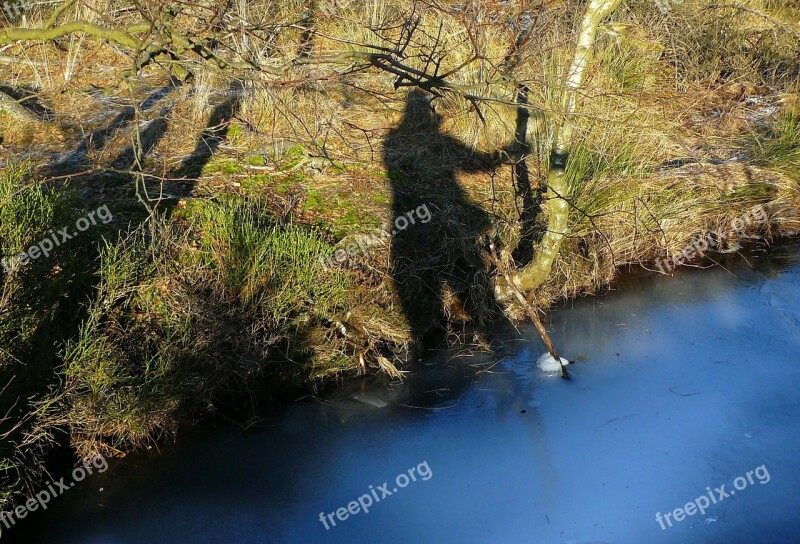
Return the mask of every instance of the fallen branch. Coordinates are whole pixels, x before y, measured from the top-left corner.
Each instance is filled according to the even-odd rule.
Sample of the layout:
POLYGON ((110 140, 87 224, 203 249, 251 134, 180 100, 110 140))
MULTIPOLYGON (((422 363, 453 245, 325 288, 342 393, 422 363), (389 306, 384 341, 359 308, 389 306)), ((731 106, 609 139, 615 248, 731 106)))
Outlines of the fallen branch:
POLYGON ((559 355, 537 312, 537 308, 528 300, 514 282, 512 282, 509 274, 498 258, 495 251, 494 245, 492 243, 491 248, 492 253, 490 257, 498 271, 503 275, 508 285, 522 305, 528 315, 539 333, 549 353, 560 366, 561 377, 568 380, 570 377, 567 369, 559 355))

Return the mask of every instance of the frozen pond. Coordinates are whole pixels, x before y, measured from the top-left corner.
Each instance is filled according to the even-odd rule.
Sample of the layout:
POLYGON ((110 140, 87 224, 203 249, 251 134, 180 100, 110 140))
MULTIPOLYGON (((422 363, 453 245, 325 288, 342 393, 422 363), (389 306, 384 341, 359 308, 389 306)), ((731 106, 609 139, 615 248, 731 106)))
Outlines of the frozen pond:
POLYGON ((543 348, 532 328, 506 342, 502 352, 487 358, 442 356, 430 362, 405 384, 386 392, 373 386, 347 398, 335 395, 327 401, 301 401, 242 432, 225 426, 182 435, 178 444, 157 455, 131 457, 56 498, 46 512, 33 512, 8 542, 73 544, 262 543, 591 543, 800 542, 800 264, 798 243, 753 260, 754 271, 741 260, 713 270, 682 270, 673 277, 635 276, 609 295, 577 301, 551 314, 554 341, 565 357, 585 359, 570 366, 571 382, 548 376, 534 367, 543 348))

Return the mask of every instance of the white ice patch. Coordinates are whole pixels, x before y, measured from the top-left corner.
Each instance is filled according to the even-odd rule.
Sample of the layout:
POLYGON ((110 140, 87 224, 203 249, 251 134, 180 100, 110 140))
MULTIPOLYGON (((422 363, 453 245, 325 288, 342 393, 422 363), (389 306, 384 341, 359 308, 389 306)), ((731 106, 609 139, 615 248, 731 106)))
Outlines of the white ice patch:
MULTIPOLYGON (((537 361, 537 365, 539 369, 545 372, 561 372, 561 365, 554 359, 550 353, 546 352, 539 357, 537 361)), ((560 356, 560 360, 563 365, 568 365, 569 361, 560 356)))
POLYGON ((736 253, 741 249, 741 245, 735 241, 731 243, 730 242, 728 247, 723 249, 718 247, 716 250, 718 253, 725 254, 736 253))
POLYGON ((388 403, 374 395, 359 393, 353 393, 350 398, 359 402, 378 408, 383 408, 389 405, 388 403))

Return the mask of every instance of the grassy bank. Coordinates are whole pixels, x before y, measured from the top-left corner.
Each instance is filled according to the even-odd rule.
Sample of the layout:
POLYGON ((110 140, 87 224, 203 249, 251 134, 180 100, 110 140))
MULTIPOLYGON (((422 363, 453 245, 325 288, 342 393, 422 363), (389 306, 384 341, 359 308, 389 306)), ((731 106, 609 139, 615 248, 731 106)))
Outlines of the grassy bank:
MULTIPOLYGON (((221 413, 242 421, 263 408, 346 375, 377 371, 399 377, 415 339, 442 329, 462 336, 501 318, 525 318, 514 303, 499 308, 490 298, 497 264, 510 269, 529 258, 549 220, 540 205, 564 68, 570 56, 578 3, 536 7, 536 34, 517 76, 529 89, 525 139, 531 150, 523 164, 498 159, 519 132, 521 114, 512 84, 498 82, 495 99, 479 106, 455 94, 411 100, 390 74, 356 70, 341 77, 298 62, 288 81, 310 77, 302 85, 235 79, 199 67, 192 82, 177 84, 153 66, 132 80, 127 90, 102 93, 126 61, 95 38, 9 49, 16 62, 0 66, 6 81, 36 96, 24 101, 32 117, 0 113, 0 131, 7 154, 0 180, 0 254, 13 257, 105 205, 113 216, 10 272, 0 270, 0 510, 34 491, 50 451, 71 451, 78 457, 121 455, 175 434, 179 423, 221 413), (428 112, 412 119, 412 106, 428 112)), ((605 289, 626 265, 655 269, 655 259, 678 253, 705 231, 724 231, 755 206, 762 206, 767 220, 748 224, 726 240, 725 251, 742 238, 772 239, 800 231, 800 33, 796 3, 752 0, 741 11, 685 1, 664 16, 649 1, 626 4, 603 29, 575 128, 580 137, 568 163, 570 231, 548 280, 534 295, 538 307, 605 289)), ((342 43, 376 41, 377 22, 401 16, 405 3, 355 2, 321 23, 311 47, 319 54, 336 52, 342 43)), ((482 37, 485 57, 453 73, 455 83, 480 87, 485 70, 502 62, 509 33, 496 28, 482 37)), ((425 13, 418 24, 432 33, 441 22, 449 50, 443 65, 459 67, 469 55, 458 10, 444 16, 425 13)), ((274 43, 274 55, 297 46, 298 36, 288 33, 274 43)), ((286 2, 287 13, 301 12, 306 4, 286 2)))

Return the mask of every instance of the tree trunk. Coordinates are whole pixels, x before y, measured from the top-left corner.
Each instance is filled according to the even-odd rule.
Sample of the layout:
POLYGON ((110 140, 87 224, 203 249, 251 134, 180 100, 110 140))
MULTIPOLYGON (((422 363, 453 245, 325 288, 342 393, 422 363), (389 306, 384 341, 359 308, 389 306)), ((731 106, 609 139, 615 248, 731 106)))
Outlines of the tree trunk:
MULTIPOLYGON (((570 116, 575 113, 578 93, 585 79, 586 68, 590 64, 597 31, 600 22, 617 8, 622 0, 590 0, 581 25, 574 57, 568 75, 563 102, 564 117, 555 131, 553 147, 551 152, 546 197, 549 218, 547 231, 541 242, 533 262, 512 275, 512 281, 525 293, 542 285, 549 275, 554 261, 558 254, 561 243, 567 231, 569 212, 569 193, 565 172, 573 134, 570 116)), ((500 300, 512 297, 512 292, 501 278, 498 278, 497 295, 500 300)))

